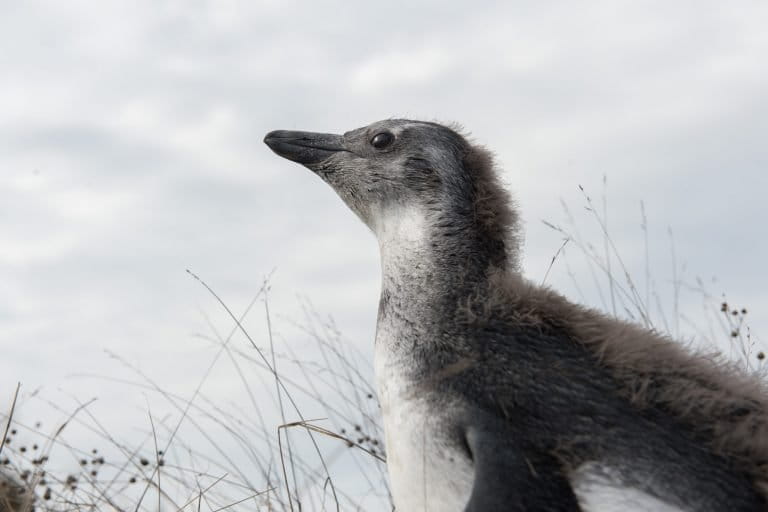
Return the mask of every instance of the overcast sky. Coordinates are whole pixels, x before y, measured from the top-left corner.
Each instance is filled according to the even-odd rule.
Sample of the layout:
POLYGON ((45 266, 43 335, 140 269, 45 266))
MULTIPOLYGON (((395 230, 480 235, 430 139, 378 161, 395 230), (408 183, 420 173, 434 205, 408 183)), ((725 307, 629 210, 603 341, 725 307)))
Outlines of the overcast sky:
MULTIPOLYGON (((713 295, 748 308, 753 337, 768 339, 768 291, 765 193, 768 188, 768 5, 762 0, 723 3, 706 1, 474 2, 308 2, 235 0, 211 2, 0 2, 0 404, 9 402, 18 380, 27 394, 40 387, 54 401, 60 391, 83 400, 100 396, 101 412, 127 426, 144 399, 135 389, 74 375, 130 376, 128 369, 105 352, 118 354, 158 380, 165 388, 189 397, 211 359, 213 349, 194 335, 207 330, 205 314, 225 333, 231 327, 213 299, 185 270, 198 274, 239 314, 273 270, 270 306, 279 343, 301 350, 308 342, 290 323, 301 320, 302 297, 312 302, 320 316, 331 315, 349 342, 370 356, 379 282, 378 249, 372 236, 326 185, 302 167, 274 156, 260 141, 274 128, 343 132, 382 118, 403 117, 461 123, 476 140, 492 149, 525 221, 524 268, 529 278, 540 282, 563 237, 541 223, 542 219, 566 225, 561 199, 575 212, 578 226, 602 252, 602 242, 578 185, 600 204, 604 175, 611 238, 645 291, 645 247, 639 202, 645 204, 650 272, 668 315, 673 312, 671 226, 678 273, 691 285, 699 275, 713 295)), ((577 248, 570 243, 546 280, 572 298, 603 307, 577 248)), ((695 323, 702 312, 699 294, 682 294, 679 307, 695 323)), ((211 383, 206 392, 238 401, 236 388, 211 383)), ((47 414, 41 402, 29 401, 22 415, 28 421, 47 414)), ((250 319, 256 337, 264 341, 262 304, 250 319)), ((682 337, 691 337, 696 329, 680 327, 682 337)))

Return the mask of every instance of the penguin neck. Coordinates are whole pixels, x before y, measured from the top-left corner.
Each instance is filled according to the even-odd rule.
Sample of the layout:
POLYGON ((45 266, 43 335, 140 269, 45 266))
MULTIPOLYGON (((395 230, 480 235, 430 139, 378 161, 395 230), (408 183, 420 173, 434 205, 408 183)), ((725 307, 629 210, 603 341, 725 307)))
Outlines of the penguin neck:
POLYGON ((477 236, 477 230, 475 226, 457 219, 467 219, 471 216, 459 216, 451 217, 427 212, 423 209, 400 207, 387 210, 375 230, 379 241, 382 271, 382 290, 378 322, 401 324, 400 328, 432 330, 445 320, 446 316, 454 317, 454 311, 463 300, 487 286, 489 272, 493 265, 499 266, 498 255, 495 259, 488 252, 487 244, 477 236))

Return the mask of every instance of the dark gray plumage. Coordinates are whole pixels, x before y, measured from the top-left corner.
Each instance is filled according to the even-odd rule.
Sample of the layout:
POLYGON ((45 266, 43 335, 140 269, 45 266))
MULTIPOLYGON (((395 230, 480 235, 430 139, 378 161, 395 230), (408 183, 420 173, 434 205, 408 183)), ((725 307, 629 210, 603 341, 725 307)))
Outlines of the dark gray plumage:
POLYGON ((398 511, 433 510, 501 511, 582 510, 596 503, 590 496, 614 494, 624 501, 621 510, 756 511, 768 508, 768 409, 762 384, 722 362, 691 353, 661 335, 574 304, 549 289, 532 285, 519 276, 517 216, 506 193, 497 181, 490 154, 450 128, 438 124, 405 120, 386 120, 340 135, 279 131, 269 133, 264 141, 278 154, 306 166, 325 180, 377 236, 382 254, 382 286, 376 342, 376 374, 386 433, 388 465, 398 511))

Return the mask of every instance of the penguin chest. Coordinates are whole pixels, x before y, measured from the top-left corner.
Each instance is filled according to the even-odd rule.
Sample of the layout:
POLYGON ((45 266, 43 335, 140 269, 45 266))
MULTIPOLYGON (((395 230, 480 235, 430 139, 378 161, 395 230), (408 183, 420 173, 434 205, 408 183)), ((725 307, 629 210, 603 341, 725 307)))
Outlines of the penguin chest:
POLYGON ((458 444, 455 416, 451 414, 452 406, 428 394, 418 394, 416 389, 399 370, 381 363, 378 357, 376 367, 378 392, 382 410, 386 444, 387 465, 394 502, 397 511, 463 511, 470 497, 474 476, 472 462, 458 444))

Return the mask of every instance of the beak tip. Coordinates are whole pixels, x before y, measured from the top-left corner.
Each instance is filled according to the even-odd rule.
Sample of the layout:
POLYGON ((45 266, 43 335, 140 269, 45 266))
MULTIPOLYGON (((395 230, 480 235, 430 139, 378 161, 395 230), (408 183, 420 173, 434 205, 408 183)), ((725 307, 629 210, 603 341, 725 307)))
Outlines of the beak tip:
POLYGON ((276 131, 270 131, 264 136, 263 141, 266 145, 272 147, 273 144, 276 138, 276 136, 278 132, 276 131))

